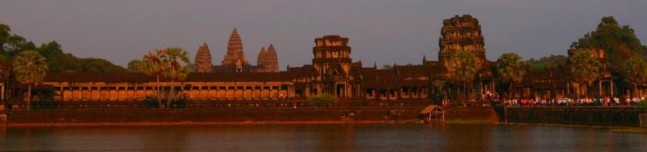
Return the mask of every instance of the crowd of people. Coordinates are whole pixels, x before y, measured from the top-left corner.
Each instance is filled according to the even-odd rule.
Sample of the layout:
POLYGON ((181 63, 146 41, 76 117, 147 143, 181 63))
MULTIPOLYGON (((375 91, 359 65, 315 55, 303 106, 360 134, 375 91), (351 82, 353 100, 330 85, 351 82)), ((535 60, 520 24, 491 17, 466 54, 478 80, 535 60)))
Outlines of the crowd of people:
POLYGON ((569 98, 555 99, 526 98, 522 98, 504 99, 502 103, 506 106, 637 106, 639 102, 645 100, 645 96, 641 97, 606 97, 596 98, 586 97, 574 99, 569 98))

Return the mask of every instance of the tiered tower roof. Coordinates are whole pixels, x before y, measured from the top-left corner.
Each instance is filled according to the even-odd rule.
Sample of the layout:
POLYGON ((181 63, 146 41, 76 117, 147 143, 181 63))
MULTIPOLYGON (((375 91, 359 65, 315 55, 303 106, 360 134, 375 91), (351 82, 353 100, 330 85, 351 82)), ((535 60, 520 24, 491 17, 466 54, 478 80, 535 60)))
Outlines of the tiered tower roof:
POLYGON ((439 53, 439 61, 445 61, 457 52, 462 50, 474 53, 480 60, 485 60, 485 56, 484 39, 482 34, 480 25, 478 20, 470 15, 466 15, 460 16, 456 15, 455 17, 448 19, 443 20, 443 26, 441 30, 441 36, 439 40, 439 44, 440 48, 439 53))
POLYGON ((247 60, 243 52, 243 48, 241 39, 238 33, 236 28, 235 27, 231 34, 228 45, 227 49, 227 53, 222 61, 222 65, 236 65, 237 63, 241 64, 246 65, 248 64, 247 60))
POLYGON ((258 55, 257 62, 257 66, 262 66, 264 63, 266 58, 266 54, 265 47, 262 47, 258 55))
POLYGON ((278 59, 276 51, 272 44, 270 44, 265 55, 266 57, 267 63, 265 63, 266 70, 269 72, 278 72, 278 59))
POLYGON ((257 72, 278 72, 278 58, 275 50, 272 44, 271 43, 266 52, 264 46, 261 50, 258 57, 257 65, 258 69, 257 72))
POLYGON ((195 61, 195 72, 202 72, 200 73, 208 72, 212 72, 213 68, 210 51, 206 43, 203 43, 198 49, 196 54, 195 61))

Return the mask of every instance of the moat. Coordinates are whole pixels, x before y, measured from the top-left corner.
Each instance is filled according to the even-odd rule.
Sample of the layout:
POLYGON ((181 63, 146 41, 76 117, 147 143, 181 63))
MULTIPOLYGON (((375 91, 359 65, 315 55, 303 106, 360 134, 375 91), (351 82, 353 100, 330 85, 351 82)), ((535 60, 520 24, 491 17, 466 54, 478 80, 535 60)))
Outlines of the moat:
POLYGON ((138 127, 16 127, 4 128, 1 132, 0 144, 3 151, 170 151, 499 151, 503 150, 518 151, 646 151, 647 147, 644 142, 647 138, 646 134, 632 134, 613 132, 605 128, 573 127, 530 125, 459 124, 313 124, 261 124, 257 125, 241 125, 138 127))

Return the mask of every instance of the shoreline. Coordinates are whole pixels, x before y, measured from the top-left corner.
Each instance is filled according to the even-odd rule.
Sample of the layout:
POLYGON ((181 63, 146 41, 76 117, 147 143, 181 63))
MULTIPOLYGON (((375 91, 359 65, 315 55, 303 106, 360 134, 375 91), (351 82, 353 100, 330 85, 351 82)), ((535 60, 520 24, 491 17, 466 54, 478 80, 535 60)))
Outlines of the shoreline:
POLYGON ((341 120, 336 121, 332 120, 329 121, 241 121, 219 122, 188 122, 190 121, 182 122, 116 122, 94 123, 16 123, 14 124, 10 123, 7 125, 2 125, 2 127, 116 127, 139 126, 206 126, 229 125, 253 125, 276 124, 415 124, 420 122, 416 120, 409 120, 393 122, 394 121, 372 120, 349 120, 347 121, 341 120))

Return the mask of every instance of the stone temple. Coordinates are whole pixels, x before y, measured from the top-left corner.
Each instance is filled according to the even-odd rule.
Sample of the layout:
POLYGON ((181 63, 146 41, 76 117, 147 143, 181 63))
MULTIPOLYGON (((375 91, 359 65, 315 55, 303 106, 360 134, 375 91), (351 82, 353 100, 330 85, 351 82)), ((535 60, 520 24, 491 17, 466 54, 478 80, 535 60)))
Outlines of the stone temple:
MULTIPOLYGON (((205 43, 198 51, 196 58, 196 70, 178 85, 167 79, 160 79, 161 90, 172 90, 181 91, 189 101, 288 101, 305 101, 308 97, 325 93, 333 95, 343 101, 357 101, 383 104, 396 103, 393 101, 427 101, 441 99, 448 99, 452 101, 467 100, 458 98, 461 94, 469 95, 469 101, 477 101, 485 98, 496 90, 497 81, 491 72, 494 64, 485 58, 484 38, 477 19, 469 15, 462 15, 444 20, 439 41, 438 61, 429 61, 423 56, 421 64, 405 65, 394 64, 391 68, 379 69, 376 65, 364 67, 361 61, 353 61, 351 57, 351 42, 349 38, 336 35, 326 35, 314 39, 313 50, 301 50, 312 52, 312 62, 304 65, 287 67, 285 71, 278 71, 278 58, 273 44, 260 49, 256 66, 250 65, 244 54, 241 38, 236 28, 231 34, 226 54, 220 65, 212 66, 212 72, 207 72, 210 65, 208 48, 205 43), (453 54, 461 50, 473 53, 480 59, 481 67, 469 88, 461 87, 451 80, 445 63, 451 59, 453 54)), ((47 75, 43 83, 36 88, 49 89, 50 100, 61 101, 142 101, 148 96, 156 92, 156 78, 139 73, 59 73, 47 75)), ((567 68, 556 68, 548 72, 535 73, 529 72, 520 83, 512 86, 515 97, 560 98, 574 96, 575 87, 582 84, 570 80, 567 68)), ((601 79, 593 83, 605 88, 593 89, 597 96, 614 96, 614 90, 627 90, 611 81, 601 79)), ((45 95, 36 90, 34 96, 45 95)))

